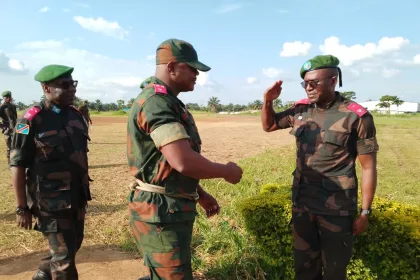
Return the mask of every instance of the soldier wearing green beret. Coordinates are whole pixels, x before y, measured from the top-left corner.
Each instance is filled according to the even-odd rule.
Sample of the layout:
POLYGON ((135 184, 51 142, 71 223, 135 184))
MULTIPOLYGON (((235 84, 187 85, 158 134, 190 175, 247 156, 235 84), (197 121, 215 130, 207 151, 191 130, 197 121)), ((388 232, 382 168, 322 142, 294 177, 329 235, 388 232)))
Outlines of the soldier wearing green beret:
POLYGON ((88 126, 89 126, 89 122, 91 126, 92 125, 92 121, 90 117, 90 114, 88 104, 88 100, 84 100, 80 106, 79 105, 79 110, 83 115, 85 119, 88 126))
POLYGON ((300 75, 303 80, 301 84, 305 90, 308 98, 297 101, 292 107, 276 114, 273 109, 273 101, 278 98, 282 90, 282 81, 278 81, 268 88, 264 94, 264 106, 262 112, 262 128, 267 132, 290 128, 290 132, 296 139, 297 150, 296 163, 292 187, 292 229, 294 244, 295 273, 298 280, 320 279, 329 280, 346 280, 346 268, 351 258, 354 237, 366 230, 376 187, 377 176, 376 165, 376 156, 378 146, 373 116, 362 106, 341 96, 335 89, 337 84, 342 85, 342 75, 337 57, 330 55, 319 55, 305 62, 301 67, 300 75), (362 197, 360 212, 357 208, 358 180, 356 174, 356 161, 357 157, 362 167, 361 191, 362 197))
POLYGON ((210 71, 209 67, 199 61, 194 47, 186 41, 175 39, 170 39, 161 43, 157 49, 155 75, 147 80, 132 106, 128 120, 127 155, 131 173, 135 178, 133 188, 128 197, 130 213, 130 221, 138 248, 142 251, 145 264, 150 269, 150 276, 142 279, 193 279, 190 248, 197 203, 205 210, 208 218, 220 212, 220 208, 216 200, 199 185, 199 179, 222 178, 233 184, 239 183, 243 170, 234 163, 221 164, 209 161, 201 155, 201 140, 193 117, 178 96, 182 92, 193 91, 199 71, 210 71))
POLYGON ((82 244, 84 233, 84 225, 87 201, 91 200, 89 184, 87 149, 87 143, 89 139, 87 126, 81 113, 72 105, 75 97, 77 81, 72 78, 73 67, 61 65, 46 65, 35 76, 35 80, 41 84, 45 99, 31 107, 27 110, 22 118, 18 119, 16 126, 16 131, 12 139, 11 156, 12 182, 15 190, 17 205, 16 211, 18 226, 27 229, 32 229, 32 216, 36 219, 34 229, 42 233, 49 246, 49 255, 42 260, 38 270, 32 279, 36 280, 45 279, 78 279, 78 274, 75 263, 75 256, 82 244))
POLYGON ((6 156, 9 165, 10 163, 10 156, 11 140, 14 130, 16 124, 17 114, 16 106, 12 102, 12 95, 11 91, 3 91, 2 95, 4 103, 0 107, 0 117, 2 121, 1 128, 5 139, 6 145, 6 156))

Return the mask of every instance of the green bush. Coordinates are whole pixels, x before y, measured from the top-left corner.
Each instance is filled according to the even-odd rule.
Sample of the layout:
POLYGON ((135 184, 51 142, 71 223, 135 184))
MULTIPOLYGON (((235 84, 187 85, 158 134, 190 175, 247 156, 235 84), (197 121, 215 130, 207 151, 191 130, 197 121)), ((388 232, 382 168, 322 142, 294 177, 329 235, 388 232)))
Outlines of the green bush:
POLYGON ((112 112, 112 115, 115 116, 127 115, 127 112, 123 110, 120 110, 112 112))
MULTIPOLYGON (((420 269, 419 265, 420 251, 420 208, 391 201, 381 198, 375 198, 373 206, 373 214, 369 221, 369 227, 367 232, 357 237, 354 246, 354 252, 353 257, 348 267, 348 280, 375 279, 420 279, 420 269)), ((267 184, 262 187, 259 195, 247 199, 241 202, 239 209, 245 220, 245 228, 254 236, 254 240, 260 249, 261 255, 260 263, 263 269, 267 273, 268 279, 294 279, 293 264, 293 246, 290 223, 291 217, 291 201, 290 188, 274 184, 267 184)))

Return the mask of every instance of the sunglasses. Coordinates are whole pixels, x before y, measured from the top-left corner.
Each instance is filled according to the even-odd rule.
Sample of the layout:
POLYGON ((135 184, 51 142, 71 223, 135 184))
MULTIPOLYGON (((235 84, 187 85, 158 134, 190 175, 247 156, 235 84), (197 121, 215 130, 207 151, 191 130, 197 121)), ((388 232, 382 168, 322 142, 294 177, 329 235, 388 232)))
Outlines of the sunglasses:
POLYGON ((70 81, 64 81, 57 83, 49 83, 55 87, 63 89, 69 89, 71 85, 72 86, 75 88, 77 87, 78 83, 78 81, 76 80, 74 80, 70 81))
POLYGON ((317 80, 303 81, 300 83, 303 88, 306 89, 306 88, 309 84, 311 87, 311 88, 315 88, 319 86, 320 82, 326 80, 333 78, 334 76, 332 77, 328 77, 323 79, 317 80))

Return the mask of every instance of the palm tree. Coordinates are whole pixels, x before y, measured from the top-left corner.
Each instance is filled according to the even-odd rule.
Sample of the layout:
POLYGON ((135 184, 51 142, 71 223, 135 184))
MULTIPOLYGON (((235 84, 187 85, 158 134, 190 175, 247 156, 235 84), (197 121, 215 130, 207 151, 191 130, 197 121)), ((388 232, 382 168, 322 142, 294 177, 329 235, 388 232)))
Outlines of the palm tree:
POLYGON ((255 110, 261 110, 263 106, 263 102, 260 100, 255 100, 252 104, 252 108, 255 110))
POLYGON ((217 112, 217 111, 220 106, 220 100, 216 97, 211 97, 208 102, 208 106, 212 112, 217 112))
POLYGON ((398 110, 399 106, 403 104, 405 102, 398 97, 396 95, 392 102, 392 104, 396 105, 397 107, 397 112, 398 114, 398 110))

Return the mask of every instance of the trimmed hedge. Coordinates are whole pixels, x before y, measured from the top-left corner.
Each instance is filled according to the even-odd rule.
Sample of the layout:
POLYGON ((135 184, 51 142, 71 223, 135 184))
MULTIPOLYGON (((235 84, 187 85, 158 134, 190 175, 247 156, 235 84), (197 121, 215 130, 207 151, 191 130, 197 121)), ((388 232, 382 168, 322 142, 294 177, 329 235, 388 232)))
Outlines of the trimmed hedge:
MULTIPOLYGON (((373 213, 369 220, 369 226, 367 232, 357 237, 354 244, 353 257, 348 267, 348 280, 393 279, 411 280, 420 279, 420 208, 376 197, 373 204, 373 213)), ((262 268, 266 271, 268 279, 294 279, 291 227, 290 223, 291 217, 291 201, 290 188, 274 184, 263 185, 259 195, 246 199, 239 204, 239 211, 244 217, 246 229, 254 238, 260 249, 262 268)))

